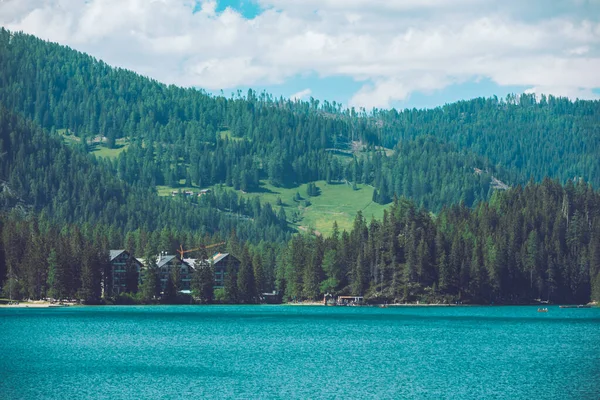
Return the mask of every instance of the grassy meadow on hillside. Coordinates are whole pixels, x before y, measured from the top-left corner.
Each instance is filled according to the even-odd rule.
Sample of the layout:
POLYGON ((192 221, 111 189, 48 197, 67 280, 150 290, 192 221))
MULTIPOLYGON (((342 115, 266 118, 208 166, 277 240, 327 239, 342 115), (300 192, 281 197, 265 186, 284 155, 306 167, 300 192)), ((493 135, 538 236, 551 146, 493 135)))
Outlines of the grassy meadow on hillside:
MULTIPOLYGON (((337 221, 340 230, 350 230, 356 214, 360 210, 368 221, 373 217, 381 220, 385 206, 372 202, 373 187, 366 185, 358 185, 358 190, 353 190, 351 186, 345 183, 329 184, 325 181, 314 182, 320 191, 318 196, 307 196, 307 183, 293 188, 282 188, 274 186, 262 180, 260 192, 245 193, 241 191, 236 192, 248 199, 259 196, 261 203, 271 203, 276 213, 279 209, 278 199, 280 199, 286 213, 288 221, 296 228, 303 231, 313 230, 327 236, 332 232, 333 221, 337 221), (301 200, 295 200, 296 192, 300 195, 301 200), (308 199, 310 205, 305 205, 308 199)), ((183 187, 176 189, 166 186, 157 186, 157 191, 160 196, 169 196, 173 190, 191 190, 198 191, 198 187, 183 187)))
MULTIPOLYGON (((105 139, 104 137, 96 137, 88 140, 89 152, 98 157, 116 158, 119 154, 127 149, 129 145, 129 138, 120 138, 115 141, 115 148, 111 149, 106 146, 105 139)), ((73 132, 67 129, 59 129, 55 131, 61 136, 65 144, 72 146, 80 144, 82 139, 74 135, 73 132)))

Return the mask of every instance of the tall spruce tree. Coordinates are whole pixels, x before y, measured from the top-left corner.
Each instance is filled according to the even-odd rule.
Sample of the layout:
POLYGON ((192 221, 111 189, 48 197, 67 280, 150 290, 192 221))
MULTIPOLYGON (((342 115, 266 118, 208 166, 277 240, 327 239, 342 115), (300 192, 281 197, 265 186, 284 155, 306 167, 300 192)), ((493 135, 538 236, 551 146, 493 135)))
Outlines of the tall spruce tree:
POLYGON ((257 301, 257 297, 255 284, 255 280, 251 258, 248 247, 244 246, 241 259, 237 282, 239 301, 243 303, 254 303, 257 301))

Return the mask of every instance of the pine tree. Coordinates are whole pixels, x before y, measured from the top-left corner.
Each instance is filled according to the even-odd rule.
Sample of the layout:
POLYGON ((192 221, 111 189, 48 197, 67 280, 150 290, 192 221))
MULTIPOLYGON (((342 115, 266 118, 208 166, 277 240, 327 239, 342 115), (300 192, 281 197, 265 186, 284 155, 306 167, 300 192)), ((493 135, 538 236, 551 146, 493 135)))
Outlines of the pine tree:
POLYGON ((591 291, 591 300, 595 301, 600 303, 600 223, 597 223, 595 231, 590 242, 590 269, 591 291))
POLYGON ((51 249, 47 262, 48 262, 48 279, 47 283, 48 287, 48 296, 51 298, 60 300, 66 298, 67 291, 64 280, 65 280, 64 271, 58 260, 57 254, 55 249, 51 249))
POLYGON ((133 262, 128 262, 126 266, 126 292, 134 294, 138 292, 139 288, 139 276, 140 272, 136 266, 133 262))
POLYGON ((327 250, 324 255, 323 260, 322 267, 325 274, 326 279, 320 283, 320 289, 322 293, 334 293, 337 289, 340 283, 341 278, 341 274, 340 265, 337 258, 338 258, 336 250, 327 250))
POLYGON ((306 254, 307 258, 303 270, 303 287, 302 296, 307 299, 313 300, 316 299, 319 293, 319 287, 320 279, 318 271, 318 267, 316 264, 314 254, 306 254))
POLYGON ((248 247, 244 246, 242 253, 241 261, 237 281, 239 301, 243 303, 252 303, 256 302, 257 298, 255 284, 255 279, 250 255, 248 247))
POLYGON ((139 293, 141 300, 145 303, 150 303, 158 297, 160 293, 160 282, 158 278, 158 272, 155 266, 148 266, 145 270, 143 274, 143 278, 139 293))
POLYGON ((364 257, 363 251, 359 251, 356 262, 354 266, 353 280, 352 287, 353 295, 363 295, 367 289, 369 278, 368 271, 369 273, 369 267, 364 257))
POLYGON ((94 253, 94 249, 87 247, 83 252, 83 257, 81 269, 81 284, 78 293, 78 298, 86 303, 97 303, 100 299, 100 292, 101 290, 100 285, 101 279, 99 257, 94 253))
POLYGON ((214 285, 214 269, 212 261, 200 266, 196 270, 192 278, 191 286, 194 297, 198 299, 201 304, 211 304, 214 298, 214 293, 213 289, 214 285))
POLYGON ((266 286, 265 282, 266 280, 265 273, 261 256, 257 250, 252 259, 252 263, 254 270, 255 286, 257 295, 259 296, 266 291, 266 286))
POLYGON ((176 284, 174 280, 174 275, 175 274, 171 273, 167 275, 167 279, 162 297, 161 298, 162 302, 169 304, 174 303, 177 299, 178 290, 176 284))
POLYGON ((287 216, 283 207, 284 206, 280 206, 277 216, 278 219, 282 227, 282 228, 286 229, 287 227, 287 216))
POLYGON ((228 303, 234 304, 239 302, 238 287, 237 280, 237 271, 233 268, 230 265, 227 270, 226 275, 224 280, 224 284, 225 298, 228 303))

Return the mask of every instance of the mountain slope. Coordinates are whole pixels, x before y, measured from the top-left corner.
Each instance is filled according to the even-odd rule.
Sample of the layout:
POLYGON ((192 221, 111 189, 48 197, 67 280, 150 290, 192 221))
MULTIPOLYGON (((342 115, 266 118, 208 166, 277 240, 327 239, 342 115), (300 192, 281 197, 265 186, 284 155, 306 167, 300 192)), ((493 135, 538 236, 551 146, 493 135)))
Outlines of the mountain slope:
POLYGON ((262 179, 277 187, 291 188, 318 180, 374 185, 377 190, 376 202, 388 203, 394 194, 410 196, 417 203, 435 211, 461 200, 469 206, 489 197, 491 175, 510 185, 525 183, 532 177, 538 181, 547 176, 564 180, 580 177, 600 186, 600 161, 599 102, 548 98, 536 103, 531 96, 510 97, 506 100, 482 99, 455 103, 432 110, 375 110, 371 115, 343 109, 338 103, 294 102, 252 92, 229 99, 207 95, 201 91, 164 85, 131 72, 111 67, 85 54, 20 33, 11 33, 3 29, 0 33, 0 102, 50 131, 72 132, 85 149, 103 139, 105 147, 116 148, 121 137, 127 140, 127 150, 109 153, 116 159, 111 165, 119 178, 131 185, 148 187, 160 185, 208 187, 220 183, 245 192, 259 192, 262 179), (475 176, 475 169, 490 173, 475 176))
POLYGON ((600 184, 600 101, 572 101, 568 99, 543 96, 536 100, 536 96, 523 94, 519 96, 509 96, 505 99, 491 98, 481 98, 453 103, 430 110, 407 110, 400 112, 393 110, 378 110, 373 117, 382 125, 381 137, 384 145, 394 145, 398 140, 414 138, 425 135, 431 135, 460 149, 467 149, 488 159, 495 165, 500 166, 510 175, 506 178, 515 183, 524 183, 532 176, 537 182, 548 176, 564 181, 578 177, 590 182, 597 188, 600 184))
MULTIPOLYGON (((123 233, 141 229, 148 231, 155 231, 168 228, 181 232, 194 232, 198 234, 213 234, 220 232, 225 235, 235 229, 240 237, 246 240, 258 241, 262 239, 273 241, 286 240, 290 234, 268 207, 262 207, 254 216, 261 224, 256 223, 249 219, 238 219, 220 211, 219 199, 212 196, 199 204, 183 201, 175 202, 157 196, 153 188, 130 185, 115 177, 111 166, 102 163, 90 155, 65 145, 59 138, 48 133, 8 111, 0 106, 0 179, 4 188, 0 198, 7 208, 20 204, 34 211, 44 213, 53 220, 62 223, 79 223, 102 224, 123 233)), ((237 212, 250 212, 248 206, 237 212)))

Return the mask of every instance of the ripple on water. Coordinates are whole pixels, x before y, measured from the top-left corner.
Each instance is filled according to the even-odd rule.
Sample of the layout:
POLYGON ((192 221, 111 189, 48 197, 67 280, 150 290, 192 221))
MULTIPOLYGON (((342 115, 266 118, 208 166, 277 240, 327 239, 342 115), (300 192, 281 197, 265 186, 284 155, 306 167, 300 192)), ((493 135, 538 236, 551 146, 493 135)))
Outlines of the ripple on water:
POLYGON ((599 399, 600 392, 600 309, 562 310, 551 306, 548 313, 538 314, 535 307, 352 308, 269 306, 150 306, 146 307, 88 307, 46 310, 0 309, 0 370, 0 394, 8 399, 35 398, 322 398, 425 398, 439 399, 519 398, 599 399))

